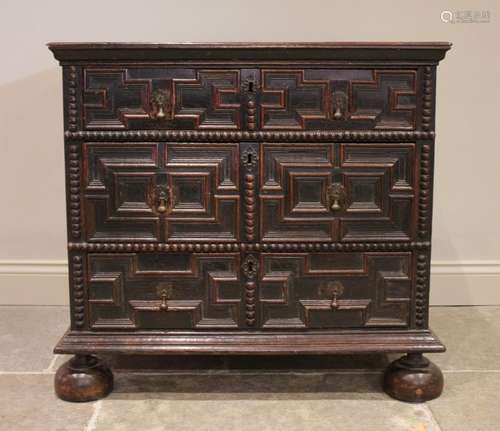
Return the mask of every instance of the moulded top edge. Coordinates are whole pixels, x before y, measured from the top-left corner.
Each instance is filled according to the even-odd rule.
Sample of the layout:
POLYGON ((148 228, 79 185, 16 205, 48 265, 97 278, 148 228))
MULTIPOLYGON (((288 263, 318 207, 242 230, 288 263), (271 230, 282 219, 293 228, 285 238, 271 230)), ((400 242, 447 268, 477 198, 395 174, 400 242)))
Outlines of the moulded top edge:
POLYGON ((54 42, 46 44, 59 61, 92 61, 96 60, 107 61, 180 60, 226 60, 230 61, 249 60, 333 60, 391 60, 439 61, 444 58, 446 51, 451 48, 451 44, 447 42, 296 42, 282 43, 260 42, 256 43, 240 42, 195 43, 191 42, 179 43, 156 43, 74 42, 54 42))

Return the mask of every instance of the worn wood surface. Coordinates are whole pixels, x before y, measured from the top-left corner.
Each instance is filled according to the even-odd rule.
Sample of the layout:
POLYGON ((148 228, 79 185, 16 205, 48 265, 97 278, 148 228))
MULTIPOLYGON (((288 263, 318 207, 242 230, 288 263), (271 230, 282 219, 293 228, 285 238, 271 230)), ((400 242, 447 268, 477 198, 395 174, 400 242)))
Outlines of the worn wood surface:
POLYGON ((412 352, 439 351, 445 348, 428 329, 428 308, 432 204, 436 65, 450 47, 448 43, 188 44, 81 44, 52 43, 48 46, 63 66, 71 308, 72 326, 55 350, 62 353, 122 352, 133 353, 223 353, 227 354, 412 352))
POLYGON ((56 373, 54 384, 55 391, 58 397, 66 401, 77 402, 85 402, 97 400, 107 396, 113 390, 113 375, 110 369, 94 356, 88 355, 77 355, 59 367, 56 373))
POLYGON ((402 401, 417 403, 431 400, 440 396, 443 390, 444 381, 442 372, 437 366, 419 353, 410 353, 404 357, 395 361, 389 365, 384 375, 383 384, 384 391, 392 397, 402 401))

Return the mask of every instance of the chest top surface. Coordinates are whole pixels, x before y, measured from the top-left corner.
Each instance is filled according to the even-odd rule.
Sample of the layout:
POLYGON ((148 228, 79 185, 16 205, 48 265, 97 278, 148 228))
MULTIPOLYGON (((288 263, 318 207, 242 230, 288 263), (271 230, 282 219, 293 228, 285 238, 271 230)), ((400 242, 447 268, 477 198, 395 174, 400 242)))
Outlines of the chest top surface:
POLYGON ((285 60, 317 60, 364 61, 369 60, 404 61, 438 61, 444 58, 446 51, 451 48, 451 44, 447 42, 331 42, 255 43, 240 42, 196 43, 114 43, 104 42, 96 43, 66 42, 62 43, 52 42, 47 45, 59 61, 79 61, 88 62, 104 60, 114 61, 127 60, 217 60, 236 61, 249 60, 262 61, 285 60))

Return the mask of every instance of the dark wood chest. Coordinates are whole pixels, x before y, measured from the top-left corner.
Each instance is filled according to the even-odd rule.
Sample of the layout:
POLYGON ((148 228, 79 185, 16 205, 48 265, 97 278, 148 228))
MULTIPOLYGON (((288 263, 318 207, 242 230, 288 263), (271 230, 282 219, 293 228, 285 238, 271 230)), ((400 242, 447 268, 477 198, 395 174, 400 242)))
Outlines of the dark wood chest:
POLYGON ((429 274, 431 235, 436 65, 450 47, 447 43, 359 44, 65 44, 48 44, 63 67, 71 327, 56 348, 56 353, 97 354, 104 352, 154 354, 299 354, 388 352, 419 353, 445 349, 428 327, 429 274))

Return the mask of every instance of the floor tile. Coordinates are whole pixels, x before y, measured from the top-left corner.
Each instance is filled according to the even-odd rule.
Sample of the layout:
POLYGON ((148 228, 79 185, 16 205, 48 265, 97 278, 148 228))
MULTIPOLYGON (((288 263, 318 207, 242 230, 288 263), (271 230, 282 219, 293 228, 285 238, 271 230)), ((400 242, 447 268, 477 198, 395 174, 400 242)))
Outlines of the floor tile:
POLYGON ((446 346, 448 350, 444 353, 428 355, 442 370, 500 370, 500 344, 496 341, 500 339, 500 307, 490 306, 482 307, 432 307, 430 319, 431 328, 446 346))
POLYGON ((104 403, 96 423, 96 430, 101 431, 146 429, 150 431, 162 431, 166 429, 197 431, 228 430, 291 431, 308 429, 318 431, 333 430, 379 431, 383 429, 390 430, 439 431, 430 412, 425 406, 405 404, 390 400, 338 399, 330 399, 328 394, 315 393, 313 399, 297 394, 282 397, 266 396, 256 393, 233 394, 214 399, 213 395, 202 397, 198 396, 184 397, 180 394, 175 397, 165 397, 161 394, 148 393, 139 398, 135 395, 129 399, 123 395, 119 398, 113 396, 104 403))
POLYGON ((20 375, 0 375, 0 431, 83 431, 94 411, 94 403, 72 403, 64 402, 56 398, 53 388, 53 374, 44 374, 32 375, 22 374, 20 375))
POLYGON ((443 431, 498 431, 500 427, 500 400, 499 396, 500 378, 500 373, 475 372, 465 373, 446 373, 445 378, 445 388, 441 397, 428 403, 430 408, 443 431))
POLYGON ((0 371, 40 371, 46 369, 53 359, 52 349, 67 329, 69 325, 69 312, 67 307, 63 306, 0 306, 0 371))

